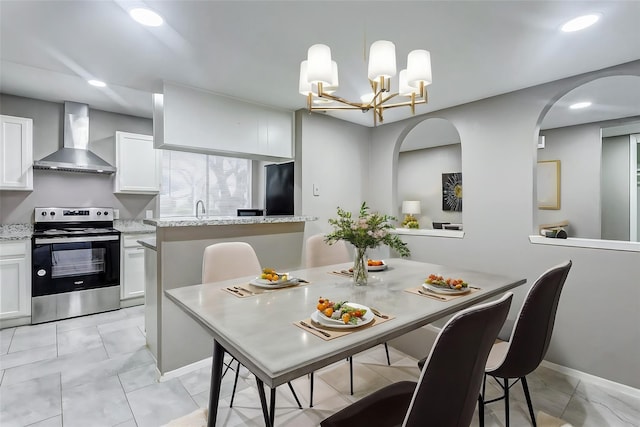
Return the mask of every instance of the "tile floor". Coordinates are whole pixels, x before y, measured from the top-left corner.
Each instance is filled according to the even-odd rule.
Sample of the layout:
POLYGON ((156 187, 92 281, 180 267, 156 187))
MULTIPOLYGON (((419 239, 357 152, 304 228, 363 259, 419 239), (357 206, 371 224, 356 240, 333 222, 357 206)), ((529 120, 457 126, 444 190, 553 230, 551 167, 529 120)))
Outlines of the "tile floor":
MULTIPOLYGON (((204 368, 161 383, 155 380, 154 360, 145 346, 143 308, 138 306, 111 312, 39 325, 0 330, 0 426, 5 427, 23 426, 40 427, 80 426, 157 427, 207 405, 210 369, 204 368)), ((354 367, 355 395, 349 395, 348 364, 341 362, 318 371, 314 394, 314 408, 308 408, 309 382, 305 376, 293 382, 305 409, 298 409, 287 387, 277 388, 276 426, 317 426, 322 419, 363 396, 393 381, 417 378, 419 373, 415 360, 391 348, 392 366, 386 366, 383 347, 377 347, 355 357, 354 367)), ((530 376, 529 383, 536 409, 565 420, 575 426, 640 426, 640 400, 594 386, 541 367, 530 376)), ((242 368, 240 383, 232 410, 229 406, 233 375, 225 375, 222 389, 218 425, 230 426, 263 426, 263 421, 254 379, 246 370, 242 368)), ((520 386, 516 386, 512 393, 511 426, 529 426, 526 405, 520 386)), ((501 401, 487 407, 486 427, 499 427, 505 425, 501 401)), ((494 394, 498 388, 489 385, 490 392, 494 394)))

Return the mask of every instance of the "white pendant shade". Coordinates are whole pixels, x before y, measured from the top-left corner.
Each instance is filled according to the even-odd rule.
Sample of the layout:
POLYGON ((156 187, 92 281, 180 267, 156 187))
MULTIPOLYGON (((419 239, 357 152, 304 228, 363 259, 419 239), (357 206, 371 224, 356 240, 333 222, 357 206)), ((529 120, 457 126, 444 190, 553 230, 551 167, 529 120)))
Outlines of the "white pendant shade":
POLYGON ((421 82, 423 82, 425 86, 432 83, 431 60, 429 51, 423 50, 415 50, 409 53, 407 61, 407 83, 413 87, 419 87, 421 82))
POLYGON ((398 92, 400 96, 411 96, 412 93, 419 95, 420 91, 419 88, 415 88, 409 85, 407 79, 407 69, 400 71, 398 80, 399 84, 399 90, 398 92))
POLYGON ((301 61, 300 69, 299 86, 299 93, 303 95, 308 96, 312 91, 312 84, 308 82, 307 71, 308 61, 301 61))
POLYGON ((371 45, 370 50, 368 69, 368 79, 376 81, 381 78, 379 77, 390 78, 396 76, 396 64, 395 45, 389 41, 381 40, 375 42, 371 45))
POLYGON ((336 61, 331 61, 332 63, 332 76, 331 83, 323 88, 323 91, 327 93, 333 93, 337 90, 339 86, 338 73, 338 67, 336 61))
POLYGON ((332 78, 332 68, 331 52, 328 46, 321 44, 315 44, 308 49, 308 54, 307 77, 309 83, 316 83, 331 84, 332 78))

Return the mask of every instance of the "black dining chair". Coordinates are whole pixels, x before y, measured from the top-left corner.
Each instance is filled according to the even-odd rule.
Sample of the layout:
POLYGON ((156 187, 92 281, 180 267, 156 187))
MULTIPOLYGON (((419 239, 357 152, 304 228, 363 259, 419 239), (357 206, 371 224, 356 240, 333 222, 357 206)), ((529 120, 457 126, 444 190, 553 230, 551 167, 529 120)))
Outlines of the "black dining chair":
POLYGON ((426 360, 418 382, 404 381, 392 384, 383 388, 345 408, 321 422, 321 427, 390 426, 422 427, 426 426, 443 427, 468 427, 472 419, 484 375, 484 367, 493 343, 508 313, 513 294, 509 292, 496 301, 482 304, 460 311, 447 322, 440 332, 426 360))
MULTIPOLYGON (((207 283, 254 275, 259 277, 262 271, 256 254, 252 246, 244 242, 221 242, 206 247, 203 255, 202 278, 202 283, 207 283)), ((233 407, 234 399, 238 381, 240 369, 240 362, 233 358, 229 363, 223 374, 224 375, 230 367, 233 362, 237 361, 233 388, 229 407, 233 407)), ((288 385, 294 397, 299 408, 303 408, 294 389, 289 381, 288 385)), ((274 408, 275 394, 275 390, 271 389, 271 407, 274 408)))
POLYGON ((492 347, 486 366, 481 399, 479 401, 480 425, 483 425, 484 404, 490 403, 504 399, 505 407, 506 426, 509 427, 509 389, 519 381, 521 382, 533 426, 537 426, 527 382, 526 376, 535 370, 544 358, 548 348, 552 334, 557 309, 561 293, 572 264, 570 260, 551 268, 545 272, 537 279, 528 292, 510 333, 509 341, 498 341, 492 347), (493 377, 502 389, 503 395, 495 399, 484 401, 486 385, 486 375, 493 377), (511 378, 516 380, 509 385, 511 378))

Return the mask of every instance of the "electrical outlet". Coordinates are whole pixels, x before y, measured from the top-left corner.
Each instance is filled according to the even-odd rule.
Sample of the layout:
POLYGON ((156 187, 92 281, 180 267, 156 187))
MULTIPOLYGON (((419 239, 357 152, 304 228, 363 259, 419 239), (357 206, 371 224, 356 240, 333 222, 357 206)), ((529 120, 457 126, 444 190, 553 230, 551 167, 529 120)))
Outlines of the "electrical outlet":
POLYGON ((313 195, 315 196, 319 196, 320 194, 319 186, 317 184, 313 184, 313 195))
POLYGON ((118 219, 120 218, 119 209, 114 209, 113 211, 113 215, 114 219, 118 219))
POLYGON ((149 219, 152 218, 153 218, 153 211, 151 210, 146 210, 145 214, 145 218, 149 219))

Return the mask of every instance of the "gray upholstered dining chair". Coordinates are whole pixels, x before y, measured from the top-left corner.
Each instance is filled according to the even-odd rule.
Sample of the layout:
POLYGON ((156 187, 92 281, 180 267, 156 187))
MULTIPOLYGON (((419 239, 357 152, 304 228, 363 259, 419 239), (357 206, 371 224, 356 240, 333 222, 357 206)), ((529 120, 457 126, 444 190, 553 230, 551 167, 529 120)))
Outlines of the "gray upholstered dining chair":
MULTIPOLYGON (((262 271, 260 263, 252 246, 244 242, 221 242, 206 247, 203 255, 202 278, 202 283, 207 283, 225 280, 252 275, 259 276, 262 271)), ((234 358, 230 362, 224 372, 226 373, 235 359, 237 362, 234 383, 230 403, 232 408, 234 400, 240 369, 240 362, 234 358)), ((288 385, 300 409, 303 409, 300 402, 290 381, 288 385)), ((271 400, 275 399, 275 393, 272 389, 271 400)))
MULTIPOLYGON (((323 234, 319 233, 311 236, 306 240, 305 247, 305 267, 310 268, 328 265, 344 263, 352 261, 349 248, 346 242, 341 240, 337 241, 332 244, 326 242, 323 234)), ((349 356, 348 360, 350 365, 350 394, 354 395, 353 386, 353 358, 349 356)), ((310 407, 313 407, 313 399, 314 377, 313 372, 310 375, 310 407)), ((384 346, 388 365, 390 366, 390 357, 387 343, 385 341, 384 346)))
POLYGON ((483 425, 484 404, 504 399, 505 407, 506 426, 509 427, 509 388, 519 380, 523 388, 533 426, 537 426, 527 382, 526 376, 535 370, 544 358, 548 348, 552 334, 557 309, 562 289, 572 265, 572 261, 567 261, 549 269, 540 276, 530 288, 525 298, 507 341, 498 341, 492 347, 486 366, 482 394, 479 400, 479 407, 480 425, 483 425), (484 401, 486 385, 486 375, 492 376, 503 390, 503 396, 488 401, 484 401), (513 383, 509 385, 509 379, 516 379, 513 383), (502 379, 501 383, 498 378, 502 379))
POLYGON ((493 343, 508 313, 513 294, 509 291, 498 300, 474 306, 459 312, 450 319, 441 330, 426 360, 418 382, 404 381, 391 384, 356 402, 321 422, 321 427, 390 426, 422 427, 426 426, 443 427, 468 427, 472 419, 484 374, 484 367, 493 343))

